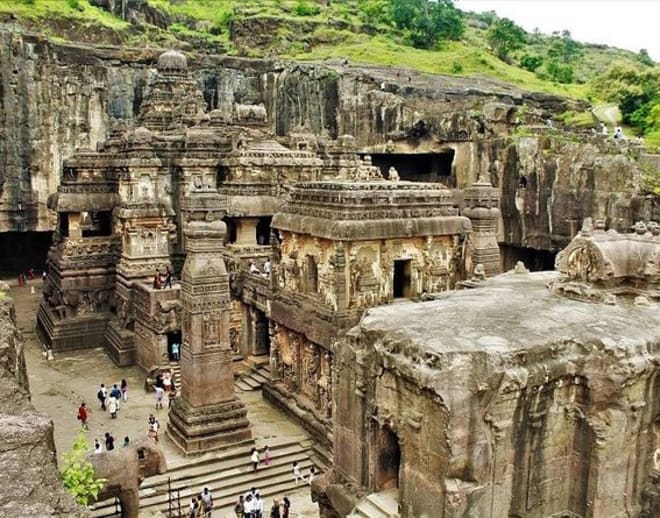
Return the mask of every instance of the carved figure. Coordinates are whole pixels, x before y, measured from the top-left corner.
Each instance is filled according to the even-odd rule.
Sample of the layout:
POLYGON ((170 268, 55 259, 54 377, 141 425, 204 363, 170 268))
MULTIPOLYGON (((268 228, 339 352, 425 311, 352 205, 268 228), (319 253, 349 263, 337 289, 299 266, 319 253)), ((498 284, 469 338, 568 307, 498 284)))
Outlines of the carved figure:
POLYGON ((388 178, 390 181, 397 182, 401 179, 396 168, 392 166, 391 166, 388 171, 388 178))
POLYGON ((87 456, 87 460, 93 465, 96 477, 106 479, 107 481, 98 496, 97 501, 117 497, 121 504, 121 518, 137 518, 139 509, 139 486, 145 477, 167 472, 167 467, 165 455, 158 445, 149 439, 142 439, 126 447, 96 454, 92 453, 87 456))

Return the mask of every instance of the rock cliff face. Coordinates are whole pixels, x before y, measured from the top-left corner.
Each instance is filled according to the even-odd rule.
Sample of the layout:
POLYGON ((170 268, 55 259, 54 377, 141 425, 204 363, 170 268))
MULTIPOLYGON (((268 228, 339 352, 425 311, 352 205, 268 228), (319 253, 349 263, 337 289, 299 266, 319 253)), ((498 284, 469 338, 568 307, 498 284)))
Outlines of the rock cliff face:
MULTIPOLYGON (((650 203, 634 198, 635 159, 591 145, 536 136, 514 140, 509 139, 523 112, 526 125, 540 122, 554 112, 566 109, 569 102, 551 95, 527 93, 486 79, 433 76, 369 67, 300 64, 206 55, 189 57, 191 72, 203 91, 207 109, 230 110, 234 104, 264 104, 272 130, 279 136, 302 130, 322 136, 355 135, 359 149, 366 153, 422 154, 453 150, 453 187, 465 187, 481 176, 492 179, 503 189, 504 220, 499 240, 510 245, 555 250, 567 243, 574 233, 574 220, 605 215, 626 226, 638 213, 650 213, 650 203), (523 175, 529 184, 524 192, 516 189, 523 175)), ((0 105, 0 231, 53 230, 54 221, 46 206, 47 195, 56 191, 64 158, 71 156, 76 148, 94 148, 115 125, 131 125, 155 74, 156 50, 81 46, 73 44, 57 44, 35 36, 0 32, 0 105)))
MULTIPOLYGON (((24 358, 22 338, 16 328, 13 300, 6 298, 0 300, 0 516, 55 516, 77 518, 89 517, 89 512, 77 505, 63 487, 57 470, 52 420, 46 415, 36 412, 31 404, 24 358)), ((4 296, 0 290, 0 297, 4 296)))

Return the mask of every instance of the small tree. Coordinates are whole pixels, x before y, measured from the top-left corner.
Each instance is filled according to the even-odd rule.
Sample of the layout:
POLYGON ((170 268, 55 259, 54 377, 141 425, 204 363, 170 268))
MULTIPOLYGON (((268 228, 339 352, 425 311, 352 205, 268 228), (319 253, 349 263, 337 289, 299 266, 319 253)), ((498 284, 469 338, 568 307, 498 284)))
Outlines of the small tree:
POLYGON ((525 31, 511 20, 507 18, 500 18, 489 29, 487 35, 487 41, 499 58, 506 61, 509 57, 511 52, 520 49, 524 46, 526 39, 526 35, 525 31))
POLYGON ((531 72, 535 71, 542 65, 544 61, 542 57, 538 55, 524 54, 520 60, 521 67, 531 72))
POLYGON ((650 56, 647 50, 648 49, 642 48, 637 55, 637 60, 641 63, 647 66, 651 66, 655 65, 653 60, 650 56))
POLYGON ((411 44, 415 47, 427 49, 435 47, 440 40, 455 40, 460 38, 464 31, 463 14, 455 8, 451 0, 390 0, 391 4, 392 19, 395 25, 408 33, 411 44))
POLYGON ((71 493, 79 504, 86 505, 92 500, 96 498, 106 481, 105 479, 96 478, 92 464, 85 458, 88 448, 87 439, 83 430, 80 430, 74 441, 70 451, 63 453, 61 475, 65 488, 71 493))

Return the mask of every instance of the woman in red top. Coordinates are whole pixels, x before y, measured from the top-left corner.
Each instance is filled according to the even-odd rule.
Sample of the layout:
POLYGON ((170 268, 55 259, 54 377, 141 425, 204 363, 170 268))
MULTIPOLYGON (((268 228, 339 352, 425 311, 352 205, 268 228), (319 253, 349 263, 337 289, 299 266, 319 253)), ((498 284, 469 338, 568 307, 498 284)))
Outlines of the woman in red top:
POLYGON ((88 415, 85 402, 82 402, 78 410, 78 413, 77 418, 81 423, 84 429, 88 429, 87 421, 88 419, 88 415))

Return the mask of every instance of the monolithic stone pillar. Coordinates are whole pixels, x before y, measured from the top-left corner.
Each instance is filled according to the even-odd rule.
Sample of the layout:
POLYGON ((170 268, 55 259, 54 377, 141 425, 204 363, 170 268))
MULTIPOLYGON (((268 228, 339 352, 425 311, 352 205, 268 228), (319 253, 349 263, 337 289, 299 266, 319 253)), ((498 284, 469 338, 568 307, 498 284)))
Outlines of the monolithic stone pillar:
POLYGON ((245 406, 234 394, 232 355, 229 336, 230 322, 230 301, 228 275, 221 255, 226 225, 220 221, 192 221, 185 229, 187 255, 182 272, 182 290, 183 314, 181 364, 181 395, 174 402, 169 415, 168 436, 186 453, 205 452, 225 444, 251 439, 251 432, 245 406))
POLYGON ((473 252, 473 258, 472 262, 474 265, 483 264, 487 276, 492 276, 501 273, 502 269, 496 231, 500 214, 499 207, 499 192, 488 182, 477 181, 465 190, 465 200, 466 206, 462 213, 471 220, 473 231, 471 237, 473 252))
POLYGON ((248 245, 252 246, 257 245, 257 230, 258 218, 240 218, 236 220, 236 244, 241 245, 248 245))

